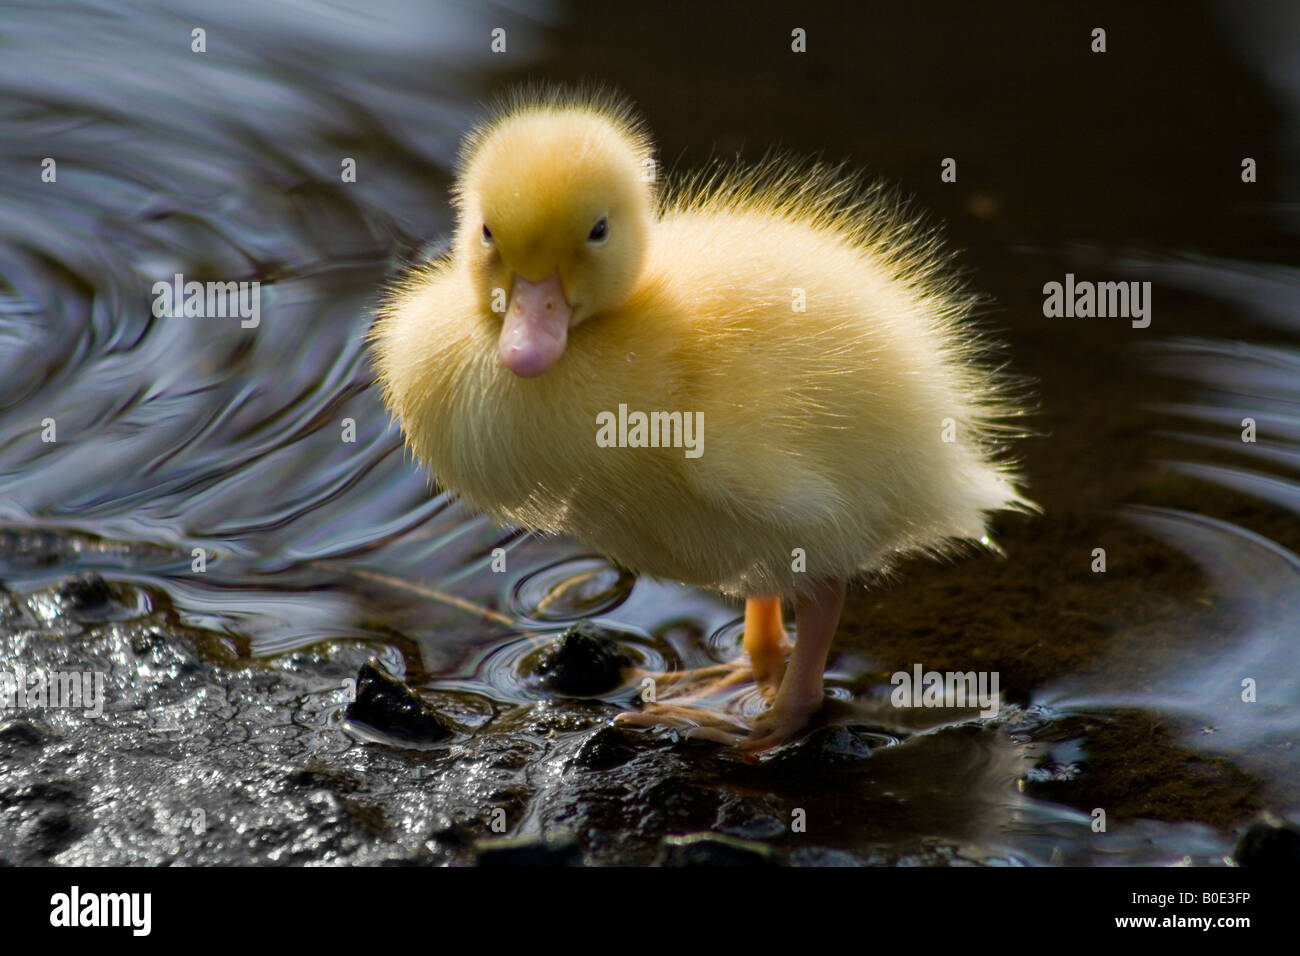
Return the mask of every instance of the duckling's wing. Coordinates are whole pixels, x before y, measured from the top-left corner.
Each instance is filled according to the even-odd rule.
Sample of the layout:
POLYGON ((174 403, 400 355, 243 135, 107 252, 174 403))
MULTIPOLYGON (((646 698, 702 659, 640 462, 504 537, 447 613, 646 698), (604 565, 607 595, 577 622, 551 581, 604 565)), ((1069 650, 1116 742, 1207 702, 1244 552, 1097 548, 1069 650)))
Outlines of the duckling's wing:
POLYGON ((739 447, 720 447, 715 443, 707 453, 687 466, 686 477, 692 491, 728 513, 759 519, 770 524, 794 529, 819 525, 831 519, 844 504, 840 491, 830 479, 791 448, 748 442, 739 447))

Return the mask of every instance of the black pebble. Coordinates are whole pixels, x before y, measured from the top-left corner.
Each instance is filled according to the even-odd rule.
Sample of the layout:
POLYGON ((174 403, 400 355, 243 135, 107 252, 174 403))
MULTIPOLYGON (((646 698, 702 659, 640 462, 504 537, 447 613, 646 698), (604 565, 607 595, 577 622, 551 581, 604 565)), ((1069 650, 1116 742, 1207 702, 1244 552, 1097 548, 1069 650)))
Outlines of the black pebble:
POLYGON ((1300 827, 1293 823, 1269 816, 1252 824, 1238 842, 1233 855, 1240 867, 1300 869, 1300 827))
POLYGON ((400 740, 416 743, 429 743, 441 741, 453 735, 453 728, 449 721, 420 700, 403 682, 388 674, 371 663, 366 663, 358 672, 356 700, 348 706, 346 713, 348 719, 400 740))
POLYGON ((70 609, 77 610, 92 610, 99 609, 110 603, 113 597, 112 591, 109 585, 101 575, 95 572, 83 572, 66 579, 58 585, 56 594, 61 604, 70 609))
POLYGON ((20 718, 15 718, 0 723, 0 744, 12 747, 22 747, 26 748, 42 746, 50 740, 50 735, 40 728, 28 721, 20 718))
POLYGON ((584 621, 569 628, 553 643, 537 654, 532 663, 532 669, 540 679, 542 687, 550 692, 579 697, 597 696, 612 690, 622 684, 622 671, 633 663, 631 657, 621 649, 616 639, 599 627, 584 621))
POLYGON ((73 842, 81 833, 81 829, 72 815, 62 808, 45 808, 19 828, 20 839, 33 851, 42 856, 48 857, 60 852, 73 842))
POLYGON ((623 731, 611 726, 603 726, 583 742, 567 766, 573 768, 592 770, 607 770, 627 763, 638 753, 623 731))

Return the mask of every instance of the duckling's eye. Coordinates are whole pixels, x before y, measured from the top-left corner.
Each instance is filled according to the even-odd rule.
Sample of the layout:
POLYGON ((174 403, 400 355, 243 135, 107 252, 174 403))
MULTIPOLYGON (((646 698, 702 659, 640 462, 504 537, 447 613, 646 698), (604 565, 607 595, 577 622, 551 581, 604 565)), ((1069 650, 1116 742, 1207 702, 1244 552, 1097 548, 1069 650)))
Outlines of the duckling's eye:
POLYGON ((607 238, 608 232, 607 218, 601 218, 592 228, 588 236, 588 241, 592 243, 601 243, 607 238))
POLYGON ((493 241, 493 235, 486 222, 482 227, 482 233, 481 233, 483 245, 490 245, 493 241))

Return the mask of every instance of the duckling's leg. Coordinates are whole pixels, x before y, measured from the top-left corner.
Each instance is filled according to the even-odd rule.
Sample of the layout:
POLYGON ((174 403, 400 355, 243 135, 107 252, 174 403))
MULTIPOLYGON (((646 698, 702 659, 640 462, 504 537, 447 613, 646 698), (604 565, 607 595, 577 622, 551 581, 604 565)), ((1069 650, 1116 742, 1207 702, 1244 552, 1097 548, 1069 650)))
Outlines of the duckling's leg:
MULTIPOLYGON (((745 646, 755 678, 765 666, 768 679, 778 681, 771 707, 752 721, 747 735, 738 726, 744 719, 686 703, 680 699, 651 704, 643 711, 620 714, 615 721, 636 726, 668 725, 685 729, 687 736, 736 745, 749 752, 764 751, 787 741, 805 726, 822 705, 824 669, 845 598, 845 582, 841 580, 822 583, 810 595, 796 599, 797 637, 788 667, 783 660, 789 645, 780 622, 780 607, 778 599, 752 599, 747 604, 745 646)), ((734 669, 722 680, 729 684, 747 677, 748 668, 725 665, 734 669)))
POLYGON ((684 701, 695 701, 713 697, 733 686, 753 680, 766 700, 773 701, 781 684, 792 646, 784 629, 780 596, 773 595, 747 598, 744 621, 743 642, 744 655, 730 662, 694 669, 661 673, 637 672, 637 679, 650 677, 672 702, 664 707, 651 708, 646 712, 620 715, 620 722, 647 725, 661 723, 653 718, 669 709, 675 713, 686 710, 694 712, 698 708, 682 706, 684 701))
POLYGON ((781 600, 778 595, 747 598, 744 623, 743 645, 751 666, 753 677, 765 697, 770 700, 776 695, 786 670, 786 662, 792 646, 788 639, 783 625, 781 600))
POLYGON ((772 706, 755 721, 750 735, 739 742, 743 750, 750 752, 765 750, 783 743, 805 726, 822 705, 824 692, 823 679, 828 656, 844 604, 846 583, 842 580, 824 582, 810 595, 796 598, 796 643, 772 706))

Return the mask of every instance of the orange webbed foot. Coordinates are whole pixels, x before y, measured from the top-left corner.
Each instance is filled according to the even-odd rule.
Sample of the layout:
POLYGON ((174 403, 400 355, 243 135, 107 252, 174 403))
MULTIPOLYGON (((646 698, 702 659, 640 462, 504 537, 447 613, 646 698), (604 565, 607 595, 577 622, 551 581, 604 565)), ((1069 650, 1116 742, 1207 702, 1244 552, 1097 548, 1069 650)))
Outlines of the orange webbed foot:
POLYGON ((749 599, 746 609, 745 656, 736 662, 677 675, 664 675, 669 681, 670 696, 647 704, 644 710, 619 714, 614 721, 625 726, 673 726, 690 739, 705 739, 736 747, 748 754, 758 754, 790 741, 804 729, 823 704, 823 672, 844 599, 844 582, 828 582, 810 596, 800 597, 796 603, 799 639, 792 650, 782 625, 779 597, 749 599), (751 679, 772 706, 754 717, 728 714, 707 706, 710 696, 751 679))

